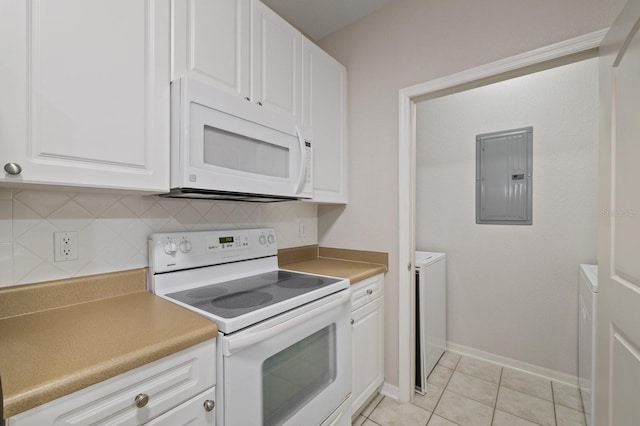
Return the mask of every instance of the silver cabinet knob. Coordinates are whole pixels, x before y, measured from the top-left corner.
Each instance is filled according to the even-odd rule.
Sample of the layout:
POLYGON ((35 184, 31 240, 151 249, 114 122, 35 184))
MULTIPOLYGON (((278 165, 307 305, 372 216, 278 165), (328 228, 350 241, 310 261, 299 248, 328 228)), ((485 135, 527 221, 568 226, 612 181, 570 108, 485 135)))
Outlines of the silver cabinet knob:
POLYGON ((262 106, 263 105, 261 101, 259 101, 256 103, 260 106, 262 106))
POLYGON ((243 98, 247 101, 250 101, 250 98, 248 97, 243 98))
POLYGON ((4 169, 7 174, 14 175, 18 175, 22 172, 22 168, 19 164, 11 162, 4 165, 4 169))
POLYGON ((353 317, 350 321, 351 325, 353 325, 355 321, 354 321, 353 317))
POLYGON ((147 394, 141 393, 142 394, 138 394, 135 398, 135 405, 139 408, 145 407, 149 401, 149 397, 147 394))
POLYGON ((371 295, 373 292, 373 290, 371 289, 369 289, 365 292, 369 295, 371 295))
POLYGON ((205 409, 207 412, 211 412, 215 407, 215 402, 212 400, 206 400, 203 405, 205 409))

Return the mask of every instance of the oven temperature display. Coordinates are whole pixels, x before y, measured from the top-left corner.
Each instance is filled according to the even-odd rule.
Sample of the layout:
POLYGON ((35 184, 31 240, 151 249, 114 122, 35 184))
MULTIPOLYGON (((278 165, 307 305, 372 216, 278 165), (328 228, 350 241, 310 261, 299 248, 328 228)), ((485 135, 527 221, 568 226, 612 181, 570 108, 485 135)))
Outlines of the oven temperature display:
POLYGON ((207 236, 206 242, 207 252, 231 251, 243 249, 248 246, 248 238, 243 236, 207 236))

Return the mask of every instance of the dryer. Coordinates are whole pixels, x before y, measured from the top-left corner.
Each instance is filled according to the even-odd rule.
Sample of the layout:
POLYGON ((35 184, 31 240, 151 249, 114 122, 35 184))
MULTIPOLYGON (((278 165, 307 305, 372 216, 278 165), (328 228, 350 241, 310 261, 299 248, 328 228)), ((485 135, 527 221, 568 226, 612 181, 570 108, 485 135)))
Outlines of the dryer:
POLYGON ((417 391, 422 394, 426 393, 427 378, 446 349, 446 254, 442 253, 415 251, 416 293, 416 345, 415 386, 417 391))

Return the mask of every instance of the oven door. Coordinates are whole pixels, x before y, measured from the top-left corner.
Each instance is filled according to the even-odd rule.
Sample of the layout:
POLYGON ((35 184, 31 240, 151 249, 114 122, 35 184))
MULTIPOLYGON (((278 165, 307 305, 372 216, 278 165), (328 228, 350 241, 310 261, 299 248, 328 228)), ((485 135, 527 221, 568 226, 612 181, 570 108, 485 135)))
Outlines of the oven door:
POLYGON ((351 332, 349 324, 350 310, 350 290, 345 290, 291 311, 248 329, 222 337, 223 370, 222 375, 223 425, 319 425, 337 409, 349 396, 351 389, 351 332))

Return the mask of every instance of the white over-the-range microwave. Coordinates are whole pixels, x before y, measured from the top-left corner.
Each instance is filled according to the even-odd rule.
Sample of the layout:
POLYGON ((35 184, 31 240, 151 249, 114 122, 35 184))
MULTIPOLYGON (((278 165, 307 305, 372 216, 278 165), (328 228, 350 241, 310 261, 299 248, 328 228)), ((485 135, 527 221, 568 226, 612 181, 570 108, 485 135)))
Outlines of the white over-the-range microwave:
POLYGON ((270 111, 255 103, 246 101, 236 95, 226 93, 194 79, 183 77, 171 83, 171 191, 163 196, 186 198, 239 200, 269 202, 283 200, 312 198, 313 194, 312 151, 311 130, 301 126, 292 118, 270 111))

